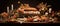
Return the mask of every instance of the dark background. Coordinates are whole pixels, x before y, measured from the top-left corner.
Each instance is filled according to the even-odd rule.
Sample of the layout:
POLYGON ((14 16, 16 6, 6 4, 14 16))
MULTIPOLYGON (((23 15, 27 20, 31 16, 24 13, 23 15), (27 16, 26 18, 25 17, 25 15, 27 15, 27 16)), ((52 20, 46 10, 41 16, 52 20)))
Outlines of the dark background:
MULTIPOLYGON (((60 10, 60 1, 58 0, 0 0, 0 13, 4 12, 5 10, 6 12, 7 7, 6 9, 7 6, 11 7, 11 4, 14 4, 14 9, 17 9, 19 6, 18 1, 19 1, 24 4, 25 3, 26 3, 30 4, 30 6, 35 7, 37 7, 35 6, 41 2, 46 2, 50 5, 52 5, 52 9, 56 11, 59 10, 60 10)), ((11 9, 11 8, 10 7, 10 9, 11 9)))

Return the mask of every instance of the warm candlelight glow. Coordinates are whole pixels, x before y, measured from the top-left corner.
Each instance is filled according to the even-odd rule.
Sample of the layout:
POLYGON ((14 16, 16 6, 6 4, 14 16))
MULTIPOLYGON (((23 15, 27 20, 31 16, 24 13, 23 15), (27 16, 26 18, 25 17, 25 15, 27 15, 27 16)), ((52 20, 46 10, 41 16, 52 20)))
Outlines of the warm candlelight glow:
POLYGON ((20 1, 18 1, 18 4, 20 4, 20 1))

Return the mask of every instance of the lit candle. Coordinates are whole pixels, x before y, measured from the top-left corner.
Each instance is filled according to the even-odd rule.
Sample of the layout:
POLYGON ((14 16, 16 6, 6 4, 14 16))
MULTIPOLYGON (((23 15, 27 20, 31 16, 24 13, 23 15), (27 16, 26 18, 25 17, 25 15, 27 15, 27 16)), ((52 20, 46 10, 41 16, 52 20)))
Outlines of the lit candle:
POLYGON ((20 4, 20 1, 18 1, 18 4, 20 4))
POLYGON ((9 7, 7 5, 7 13, 9 13, 9 7))
POLYGON ((51 13, 51 10, 53 9, 49 8, 49 13, 51 13))
POLYGON ((46 12, 45 15, 48 15, 48 12, 46 12))
POLYGON ((11 8, 13 11, 13 5, 12 3, 11 8))

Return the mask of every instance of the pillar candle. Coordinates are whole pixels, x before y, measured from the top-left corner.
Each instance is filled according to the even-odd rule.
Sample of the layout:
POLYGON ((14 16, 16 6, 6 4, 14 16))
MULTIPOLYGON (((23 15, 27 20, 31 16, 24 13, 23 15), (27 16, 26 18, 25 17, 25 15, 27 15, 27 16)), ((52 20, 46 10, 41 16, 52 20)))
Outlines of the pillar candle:
POLYGON ((50 7, 49 9, 49 13, 51 13, 52 9, 50 7))
POLYGON ((11 8, 13 11, 13 5, 12 3, 11 8))
POLYGON ((9 13, 9 7, 7 5, 7 13, 9 13))

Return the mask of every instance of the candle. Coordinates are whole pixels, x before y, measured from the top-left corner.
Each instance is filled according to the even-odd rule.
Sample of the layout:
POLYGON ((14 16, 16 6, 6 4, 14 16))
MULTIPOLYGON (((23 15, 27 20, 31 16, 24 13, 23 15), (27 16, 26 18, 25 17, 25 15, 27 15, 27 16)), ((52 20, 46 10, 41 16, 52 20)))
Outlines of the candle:
POLYGON ((47 17, 48 13, 48 12, 46 12, 45 14, 47 17))
POLYGON ((51 10, 53 9, 49 8, 49 13, 51 13, 51 10))
POLYGON ((20 4, 20 1, 18 1, 18 4, 20 4))
POLYGON ((13 5, 12 3, 11 8, 13 11, 13 5))
POLYGON ((7 13, 9 13, 9 7, 7 5, 7 13))

